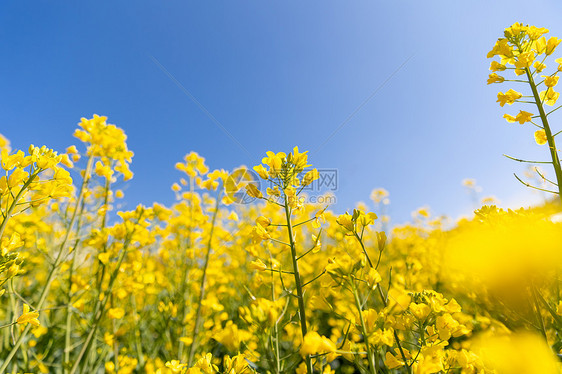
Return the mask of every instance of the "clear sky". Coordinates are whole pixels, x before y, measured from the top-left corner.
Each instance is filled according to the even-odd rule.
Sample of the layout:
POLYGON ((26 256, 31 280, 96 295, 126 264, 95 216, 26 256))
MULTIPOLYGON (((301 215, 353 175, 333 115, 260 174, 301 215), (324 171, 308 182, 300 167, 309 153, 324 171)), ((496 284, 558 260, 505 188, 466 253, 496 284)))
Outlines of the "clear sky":
POLYGON ((391 192, 390 212, 395 223, 409 220, 411 211, 428 204, 434 213, 456 217, 472 210, 472 202, 460 182, 465 178, 475 178, 483 189, 482 195, 496 195, 506 206, 527 205, 538 197, 515 180, 512 173, 524 170, 521 164, 502 158, 502 152, 523 158, 547 159, 547 149, 534 144, 532 127, 506 123, 502 118, 504 112, 516 114, 521 107, 500 108, 495 102, 497 92, 513 88, 513 84, 486 86, 489 62, 485 57, 504 28, 517 21, 549 28, 554 36, 562 37, 562 2, 556 0, 520 1, 227 1, 127 1, 3 1, 0 7, 0 130, 16 148, 44 144, 61 151, 78 141, 71 136, 80 118, 101 114, 127 132, 129 148, 136 153, 131 167, 136 176, 125 187, 128 205, 173 202, 172 184, 182 176, 173 165, 192 149, 206 158, 210 168, 232 169, 238 165, 257 165, 267 150, 288 152, 295 145, 310 151, 309 160, 315 167, 339 170, 336 212, 352 208, 357 201, 368 202, 371 189, 382 186, 391 192))

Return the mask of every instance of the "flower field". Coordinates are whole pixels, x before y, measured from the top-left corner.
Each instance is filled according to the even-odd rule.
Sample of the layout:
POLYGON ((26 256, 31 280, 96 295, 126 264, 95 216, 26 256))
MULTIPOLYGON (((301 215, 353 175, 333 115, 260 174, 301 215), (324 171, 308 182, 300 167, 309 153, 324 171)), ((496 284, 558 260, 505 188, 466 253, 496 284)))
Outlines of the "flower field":
POLYGON ((26 150, 11 149, 9 140, 0 135, 1 163, 4 174, 0 179, 0 281, 2 306, 0 310, 0 373, 231 373, 394 373, 413 374, 452 373, 544 374, 561 372, 562 332, 562 297, 560 275, 562 260, 562 224, 558 216, 562 194, 562 170, 555 142, 557 133, 548 120, 556 114, 559 93, 555 91, 562 65, 560 57, 547 67, 561 39, 546 36, 548 29, 516 24, 508 28, 487 56, 493 59, 488 84, 500 83, 511 87, 497 95, 500 106, 516 104, 526 110, 504 115, 507 122, 533 127, 530 133, 542 147, 556 178, 551 181, 537 168, 539 187, 520 180, 526 186, 550 192, 553 200, 531 209, 506 210, 487 204, 451 227, 424 209, 417 211, 411 224, 389 228, 384 213, 386 190, 373 190, 371 208, 359 203, 354 211, 335 213, 330 206, 307 198, 307 188, 321 176, 306 151, 267 152, 260 165, 229 171, 208 169, 203 157, 191 151, 174 166, 183 176, 170 187, 177 199, 173 205, 138 206, 131 211, 119 211, 125 193, 114 186, 133 182, 133 152, 128 149, 124 131, 102 116, 81 119, 75 132, 76 143, 62 152, 32 145, 26 150))

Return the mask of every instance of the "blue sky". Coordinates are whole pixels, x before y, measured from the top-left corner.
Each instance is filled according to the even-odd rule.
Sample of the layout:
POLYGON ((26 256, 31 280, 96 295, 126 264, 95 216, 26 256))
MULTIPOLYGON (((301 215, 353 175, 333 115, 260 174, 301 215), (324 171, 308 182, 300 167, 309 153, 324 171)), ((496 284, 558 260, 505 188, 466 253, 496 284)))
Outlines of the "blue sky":
POLYGON ((486 86, 489 62, 485 56, 506 27, 517 21, 550 28, 551 34, 562 38, 562 4, 558 1, 375 1, 231 1, 227 2, 139 1, 3 2, 0 6, 0 106, 0 132, 10 139, 15 148, 41 144, 60 150, 78 142, 71 136, 80 118, 100 114, 127 132, 129 148, 135 152, 132 167, 135 177, 125 187, 129 205, 173 202, 170 186, 182 176, 173 165, 192 149, 204 156, 212 169, 258 164, 267 150, 288 151, 294 146, 311 151, 309 160, 315 167, 339 170, 336 211, 351 209, 357 201, 368 201, 371 189, 382 186, 390 191, 392 221, 405 222, 416 208, 428 204, 434 213, 456 217, 471 211, 472 203, 460 182, 465 178, 476 178, 485 195, 496 195, 506 206, 527 205, 539 198, 516 181, 511 173, 523 171, 523 166, 502 157, 502 152, 524 158, 547 159, 547 149, 534 144, 532 128, 507 123, 501 118, 504 112, 515 114, 520 108, 500 108, 495 102, 497 92, 513 88, 507 84, 486 86), (219 126, 223 126, 237 141, 233 141, 219 126), (176 82, 182 85, 193 97, 186 95, 176 82))

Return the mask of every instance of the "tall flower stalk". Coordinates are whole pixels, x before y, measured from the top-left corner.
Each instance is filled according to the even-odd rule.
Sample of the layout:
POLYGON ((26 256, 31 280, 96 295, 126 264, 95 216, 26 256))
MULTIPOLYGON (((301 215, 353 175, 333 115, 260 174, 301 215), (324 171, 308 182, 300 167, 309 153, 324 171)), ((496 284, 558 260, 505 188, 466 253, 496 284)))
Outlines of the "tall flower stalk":
POLYGON ((506 93, 499 92, 497 96, 500 106, 511 105, 517 102, 534 105, 539 114, 535 114, 522 110, 517 115, 505 114, 504 118, 511 123, 517 122, 521 124, 529 123, 537 128, 534 134, 536 143, 540 145, 548 144, 551 161, 530 161, 508 156, 507 157, 517 161, 534 164, 541 163, 549 163, 553 165, 556 181, 548 180, 536 167, 535 170, 543 181, 555 189, 550 189, 533 186, 523 181, 516 175, 517 179, 528 187, 547 192, 558 194, 562 202, 562 169, 556 145, 555 138, 560 132, 554 133, 549 122, 549 116, 562 106, 558 106, 548 112, 544 105, 555 106, 560 94, 553 89, 558 83, 559 78, 558 74, 562 69, 562 57, 554 61, 559 64, 556 70, 549 74, 538 75, 546 69, 545 60, 552 55, 562 40, 552 36, 548 40, 543 35, 548 33, 548 29, 531 26, 525 26, 517 22, 504 30, 504 38, 500 38, 488 54, 487 58, 500 57, 500 61, 492 61, 490 68, 492 72, 489 76, 488 84, 501 83, 507 81, 527 84, 531 91, 529 96, 510 88, 506 93), (523 78, 509 79, 496 74, 507 70, 513 70, 515 75, 523 78), (542 85, 545 90, 539 91, 542 85))
MULTIPOLYGON (((295 211, 301 209, 304 203, 303 198, 299 196, 303 188, 310 184, 319 177, 317 169, 313 169, 302 175, 303 171, 309 166, 307 152, 300 153, 296 146, 292 153, 286 154, 282 152, 276 153, 267 151, 267 157, 262 159, 262 164, 254 167, 254 169, 262 179, 271 182, 274 188, 267 188, 267 197, 258 189, 257 184, 251 182, 246 185, 246 190, 249 196, 265 200, 267 203, 275 205, 283 210, 285 223, 272 226, 286 226, 287 242, 272 238, 266 228, 272 223, 267 217, 260 217, 252 233, 255 242, 268 239, 290 248, 292 271, 287 273, 293 274, 296 294, 290 292, 297 299, 299 324, 302 336, 304 342, 308 332, 306 306, 303 286, 311 282, 304 283, 299 269, 299 262, 309 251, 299 256, 294 228, 304 223, 293 224, 292 217, 295 211)), ((307 373, 312 374, 314 370, 311 354, 304 353, 304 357, 307 373)), ((280 275, 282 280, 281 270, 280 275)))

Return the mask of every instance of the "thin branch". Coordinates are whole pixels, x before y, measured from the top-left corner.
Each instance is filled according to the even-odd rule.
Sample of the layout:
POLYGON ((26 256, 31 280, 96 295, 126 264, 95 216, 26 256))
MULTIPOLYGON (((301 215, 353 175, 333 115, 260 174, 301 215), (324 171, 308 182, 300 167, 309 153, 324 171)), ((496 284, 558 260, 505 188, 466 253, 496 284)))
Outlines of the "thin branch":
POLYGON ((556 186, 558 185, 554 182, 546 178, 538 169, 538 168, 535 167, 535 171, 543 180, 547 181, 552 184, 556 186))
POLYGON ((558 194, 558 192, 545 189, 540 188, 535 186, 530 185, 530 184, 523 181, 514 173, 514 175, 519 182, 520 182, 527 187, 542 191, 551 193, 556 194, 558 194))
POLYGON ((503 155, 503 156, 515 161, 527 163, 547 164, 552 164, 552 162, 550 161, 534 161, 526 160, 515 158, 511 156, 504 154, 503 155))
POLYGON ((325 268, 322 272, 311 280, 303 284, 303 288, 304 287, 319 278, 326 273, 326 272, 325 268))

